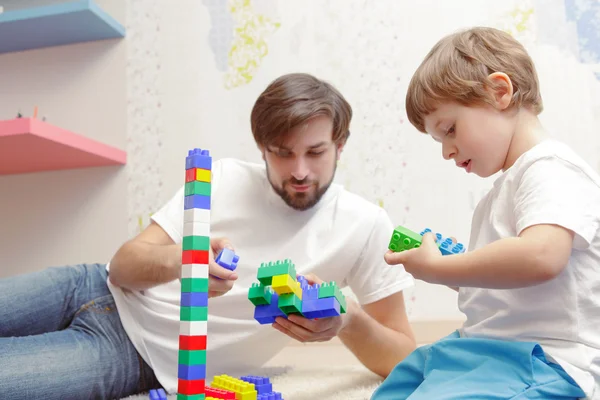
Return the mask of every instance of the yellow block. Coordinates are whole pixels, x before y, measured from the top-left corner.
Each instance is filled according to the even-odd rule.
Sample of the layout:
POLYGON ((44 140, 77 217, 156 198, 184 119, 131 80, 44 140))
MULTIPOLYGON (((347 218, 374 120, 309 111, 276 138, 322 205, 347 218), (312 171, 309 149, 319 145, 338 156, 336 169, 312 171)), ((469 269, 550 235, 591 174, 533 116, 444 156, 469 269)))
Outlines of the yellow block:
POLYGON ((196 173, 196 180, 198 181, 207 182, 211 182, 211 171, 209 170, 197 168, 196 173))
POLYGON ((300 282, 296 281, 288 274, 279 275, 273 276, 272 281, 272 289, 280 295, 284 294, 295 293, 298 298, 302 301, 302 290, 300 286, 300 282))
POLYGON ((220 375, 214 377, 213 381, 210 386, 216 388, 231 391, 236 393, 236 400, 257 400, 258 395, 254 385, 248 382, 226 375, 220 375))

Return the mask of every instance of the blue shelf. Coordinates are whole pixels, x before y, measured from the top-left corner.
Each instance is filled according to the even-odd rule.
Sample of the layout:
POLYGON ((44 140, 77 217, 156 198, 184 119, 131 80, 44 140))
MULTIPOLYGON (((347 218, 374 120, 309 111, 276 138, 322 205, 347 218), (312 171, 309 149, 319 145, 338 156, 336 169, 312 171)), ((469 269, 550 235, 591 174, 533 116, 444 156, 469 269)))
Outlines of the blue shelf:
POLYGON ((81 0, 47 6, 9 11, 0 14, 0 53, 14 52, 62 45, 108 39, 121 38, 125 36, 125 28, 113 18, 104 11, 92 0, 81 0))

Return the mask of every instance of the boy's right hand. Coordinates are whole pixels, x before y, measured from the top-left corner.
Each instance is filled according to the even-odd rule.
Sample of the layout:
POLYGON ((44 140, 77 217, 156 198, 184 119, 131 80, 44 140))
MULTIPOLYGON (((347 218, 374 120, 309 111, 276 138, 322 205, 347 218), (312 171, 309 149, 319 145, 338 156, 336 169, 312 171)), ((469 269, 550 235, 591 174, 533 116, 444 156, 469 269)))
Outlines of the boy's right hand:
POLYGON ((209 290, 208 294, 209 298, 221 296, 228 292, 233 286, 238 277, 237 273, 235 271, 231 271, 217 264, 215 261, 214 255, 219 253, 225 248, 234 250, 233 246, 227 238, 211 238, 211 249, 209 252, 209 290))

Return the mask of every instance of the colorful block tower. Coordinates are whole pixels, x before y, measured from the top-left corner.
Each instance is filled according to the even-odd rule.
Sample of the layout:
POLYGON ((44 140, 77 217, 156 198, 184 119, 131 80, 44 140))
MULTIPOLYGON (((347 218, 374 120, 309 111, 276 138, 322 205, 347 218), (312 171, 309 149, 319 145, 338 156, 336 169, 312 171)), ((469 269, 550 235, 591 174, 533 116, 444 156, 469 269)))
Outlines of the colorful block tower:
POLYGON ((285 318, 291 314, 298 314, 310 319, 338 316, 346 312, 346 299, 335 282, 324 283, 320 285, 309 285, 305 277, 296 274, 295 267, 291 260, 287 259, 274 262, 262 263, 257 272, 257 278, 260 283, 254 283, 249 290, 248 298, 255 306, 254 318, 261 324, 273 323, 278 316, 285 318))
POLYGON ((184 226, 182 250, 182 263, 179 348, 178 361, 178 400, 205 400, 205 394, 207 329, 208 317, 208 289, 210 234, 211 179, 212 159, 208 150, 195 149, 189 151, 186 161, 184 211, 184 226))
MULTIPOLYGON (((399 252, 420 247, 422 243, 422 237, 425 233, 432 232, 431 229, 427 228, 418 234, 408 229, 401 226, 395 228, 390 241, 388 248, 395 252, 399 252)), ((448 255, 464 253, 466 249, 462 243, 456 243, 450 238, 443 237, 440 233, 436 233, 435 238, 442 255, 448 255)))

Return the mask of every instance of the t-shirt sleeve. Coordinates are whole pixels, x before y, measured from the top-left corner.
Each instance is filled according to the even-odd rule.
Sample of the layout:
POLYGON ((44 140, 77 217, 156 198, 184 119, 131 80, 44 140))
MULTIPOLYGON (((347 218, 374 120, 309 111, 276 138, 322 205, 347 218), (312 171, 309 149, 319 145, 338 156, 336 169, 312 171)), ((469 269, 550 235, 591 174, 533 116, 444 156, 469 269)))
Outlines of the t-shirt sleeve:
POLYGON ((413 276, 406 272, 402 265, 390 266, 383 259, 393 231, 393 226, 385 210, 381 209, 378 213, 371 232, 357 261, 346 280, 348 285, 356 296, 359 303, 363 305, 375 302, 412 286, 414 282, 413 276))
POLYGON ((554 156, 541 159, 533 163, 524 173, 515 194, 515 218, 517 235, 528 227, 540 224, 552 224, 561 226, 575 232, 574 249, 585 249, 590 245, 600 226, 600 186, 578 166, 559 157, 554 156))
MULTIPOLYGON (((171 238, 177 244, 181 243, 183 239, 184 198, 185 196, 185 186, 182 186, 168 202, 164 206, 151 216, 151 219, 161 227, 171 238)), ((219 177, 221 172, 221 161, 217 161, 212 163, 211 178, 211 198, 218 186, 219 177)))

